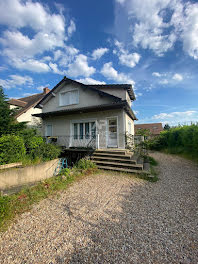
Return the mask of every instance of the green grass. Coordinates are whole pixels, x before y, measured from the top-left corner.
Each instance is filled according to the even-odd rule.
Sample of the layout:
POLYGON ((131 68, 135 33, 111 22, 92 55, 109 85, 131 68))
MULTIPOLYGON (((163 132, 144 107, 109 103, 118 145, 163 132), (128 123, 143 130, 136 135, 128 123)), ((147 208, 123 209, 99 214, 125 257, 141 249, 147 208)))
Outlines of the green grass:
POLYGON ((94 168, 85 168, 84 170, 77 168, 70 169, 72 170, 67 169, 63 170, 62 174, 45 180, 31 187, 27 187, 23 189, 18 193, 6 196, 0 196, 0 232, 5 231, 17 216, 31 209, 33 204, 37 203, 42 200, 50 196, 58 194, 58 191, 66 189, 69 185, 75 181, 80 179, 85 176, 96 173, 98 169, 94 168))
POLYGON ((158 164, 158 163, 154 158, 149 156, 149 162, 151 166, 157 166, 158 164))
POLYGON ((196 154, 183 151, 183 150, 176 148, 167 148, 160 151, 166 154, 170 154, 178 156, 192 161, 198 163, 198 156, 196 154))

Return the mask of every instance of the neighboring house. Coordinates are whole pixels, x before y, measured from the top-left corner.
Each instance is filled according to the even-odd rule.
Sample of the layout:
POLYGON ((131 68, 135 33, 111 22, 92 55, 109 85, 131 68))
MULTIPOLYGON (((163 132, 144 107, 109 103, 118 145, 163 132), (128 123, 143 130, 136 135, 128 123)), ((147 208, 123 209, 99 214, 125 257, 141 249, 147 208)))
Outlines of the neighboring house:
POLYGON ((75 147, 90 147, 103 149, 106 148, 116 148, 125 149, 126 143, 126 132, 134 136, 134 120, 137 120, 131 108, 131 102, 136 99, 131 85, 127 84, 87 85, 81 83, 64 77, 35 107, 42 109, 42 113, 34 114, 34 116, 43 118, 43 135, 52 138, 56 141, 58 145, 65 146, 66 148, 75 147))
POLYGON ((36 94, 26 97, 18 99, 11 99, 8 101, 8 105, 9 103, 11 109, 15 109, 16 110, 16 114, 15 116, 18 122, 27 122, 27 125, 30 126, 40 126, 41 124, 41 119, 37 117, 31 116, 34 114, 41 113, 42 111, 41 109, 35 108, 34 107, 50 90, 48 87, 44 88, 42 93, 36 94))
POLYGON ((140 130, 144 130, 146 129, 150 131, 150 135, 152 136, 156 136, 160 134, 163 130, 163 128, 162 123, 152 123, 148 124, 135 124, 135 135, 138 134, 139 129, 140 130))

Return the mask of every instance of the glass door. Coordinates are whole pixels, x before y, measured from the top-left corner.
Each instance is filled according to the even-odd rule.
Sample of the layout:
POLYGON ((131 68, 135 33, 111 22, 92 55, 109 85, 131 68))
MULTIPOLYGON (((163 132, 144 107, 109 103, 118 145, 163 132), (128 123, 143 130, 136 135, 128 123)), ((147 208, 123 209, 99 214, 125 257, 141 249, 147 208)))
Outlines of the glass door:
POLYGON ((108 147, 118 147, 117 136, 117 118, 111 118, 113 119, 108 119, 108 147))

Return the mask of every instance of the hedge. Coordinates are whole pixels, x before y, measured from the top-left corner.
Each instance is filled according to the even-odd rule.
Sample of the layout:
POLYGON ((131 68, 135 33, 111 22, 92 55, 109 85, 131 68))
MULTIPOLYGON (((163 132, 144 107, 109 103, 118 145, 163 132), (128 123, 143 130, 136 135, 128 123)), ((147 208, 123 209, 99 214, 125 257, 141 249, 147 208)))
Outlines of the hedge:
POLYGON ((0 138, 0 164, 4 164, 17 162, 22 160, 24 157, 26 153, 26 151, 23 139, 19 136, 13 135, 5 135, 1 137, 0 138))
POLYGON ((151 140, 147 142, 149 148, 155 150, 165 150, 165 149, 172 153, 179 154, 187 154, 196 158, 198 158, 198 125, 193 125, 189 126, 184 126, 172 128, 169 130, 161 132, 160 136, 151 140))

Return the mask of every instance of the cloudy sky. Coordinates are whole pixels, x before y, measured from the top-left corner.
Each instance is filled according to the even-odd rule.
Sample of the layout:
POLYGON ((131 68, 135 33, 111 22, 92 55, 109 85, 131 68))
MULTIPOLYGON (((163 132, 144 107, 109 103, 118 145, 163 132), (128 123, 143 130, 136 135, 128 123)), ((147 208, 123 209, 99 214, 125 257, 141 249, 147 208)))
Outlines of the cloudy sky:
POLYGON ((98 1, 88 0, 27 1, 23 0, 0 0, 0 83, 5 89, 5 93, 10 97, 18 98, 42 91, 45 86, 52 88, 65 76, 86 83, 132 83, 137 99, 133 104, 133 109, 136 113, 140 123, 147 122, 160 122, 174 124, 198 121, 198 1, 166 0, 102 0, 98 1))

